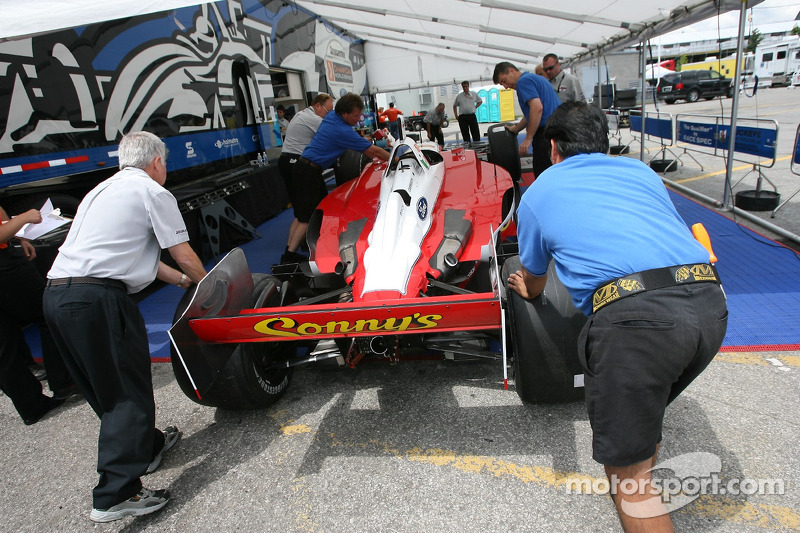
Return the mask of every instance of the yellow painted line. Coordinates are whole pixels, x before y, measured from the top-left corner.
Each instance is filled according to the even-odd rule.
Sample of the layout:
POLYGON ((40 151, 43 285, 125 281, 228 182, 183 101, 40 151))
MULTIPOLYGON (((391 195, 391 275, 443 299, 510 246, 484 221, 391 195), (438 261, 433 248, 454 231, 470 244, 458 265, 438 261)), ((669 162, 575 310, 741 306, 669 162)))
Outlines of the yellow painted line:
POLYGON ((786 365, 791 367, 800 368, 800 356, 794 355, 777 355, 773 352, 766 352, 762 353, 754 352, 724 352, 716 354, 714 361, 735 364, 766 366, 774 365, 767 359, 777 359, 786 365))
MULTIPOLYGON (((568 484, 573 488, 582 487, 602 486, 606 478, 599 478, 580 473, 559 471, 549 467, 519 464, 488 456, 464 454, 444 449, 415 447, 402 451, 394 445, 371 439, 368 444, 343 441, 331 433, 330 447, 337 447, 365 449, 372 448, 393 457, 443 468, 451 468, 470 474, 517 480, 527 485, 533 484, 558 490, 566 490, 568 484)), ((754 503, 720 495, 702 495, 694 501, 675 512, 697 516, 703 519, 723 520, 730 523, 769 529, 800 529, 800 510, 789 507, 754 503)), ((607 498, 607 495, 593 495, 607 498)))
MULTIPOLYGON (((726 170, 722 170, 716 171, 704 174, 690 178, 686 178, 678 180, 675 180, 675 182, 680 184, 721 175, 726 173, 726 170)), ((733 167, 732 172, 752 169, 754 164, 744 164, 744 165, 733 167)), ((786 155, 788 156, 783 156, 776 159, 775 162, 778 162, 790 159, 792 155, 786 155)))
POLYGON ((281 430, 284 435, 296 435, 301 434, 308 433, 312 432, 312 428, 304 424, 296 424, 294 425, 285 425, 281 427, 281 430))

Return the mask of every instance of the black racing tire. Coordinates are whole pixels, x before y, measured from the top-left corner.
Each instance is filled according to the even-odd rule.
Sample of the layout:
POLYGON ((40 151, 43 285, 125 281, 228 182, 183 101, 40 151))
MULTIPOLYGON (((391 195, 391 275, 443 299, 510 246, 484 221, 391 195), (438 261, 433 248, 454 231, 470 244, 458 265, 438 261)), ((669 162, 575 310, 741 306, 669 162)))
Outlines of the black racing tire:
POLYGON ((336 185, 339 186, 359 176, 367 164, 371 162, 371 158, 358 151, 348 149, 338 158, 334 165, 334 170, 336 185))
MULTIPOLYGON (((277 360, 287 359, 295 352, 296 342, 254 342, 239 344, 225 366, 220 372, 209 390, 199 399, 196 394, 190 380, 173 347, 171 347, 171 361, 176 380, 184 394, 198 404, 230 410, 245 410, 266 408, 276 402, 283 394, 289 385, 292 373, 290 368, 267 369, 266 365, 277 360)), ((263 274, 253 274, 254 289, 253 294, 253 307, 266 307, 280 305, 280 282, 275 277, 263 274)), ((188 306, 195 289, 186 292, 178 304, 173 323, 180 317, 188 306)))
MULTIPOLYGON (((525 403, 552 403, 578 401, 584 398, 584 388, 575 386, 575 377, 584 373, 578 358, 578 337, 587 319, 585 315, 575 307, 566 289, 557 276, 552 263, 548 271, 548 280, 543 294, 532 300, 526 300, 512 290, 508 289, 507 349, 513 359, 514 380, 517 393, 525 403)), ((506 284, 510 273, 521 269, 519 257, 515 256, 506 260, 503 266, 502 278, 506 284)))
POLYGON ((696 89, 691 89, 687 94, 687 102, 693 103, 698 101, 700 97, 700 92, 696 89))
POLYGON ((614 155, 618 155, 625 154, 630 152, 630 150, 629 146, 619 144, 621 145, 614 145, 610 146, 609 151, 610 154, 614 155))

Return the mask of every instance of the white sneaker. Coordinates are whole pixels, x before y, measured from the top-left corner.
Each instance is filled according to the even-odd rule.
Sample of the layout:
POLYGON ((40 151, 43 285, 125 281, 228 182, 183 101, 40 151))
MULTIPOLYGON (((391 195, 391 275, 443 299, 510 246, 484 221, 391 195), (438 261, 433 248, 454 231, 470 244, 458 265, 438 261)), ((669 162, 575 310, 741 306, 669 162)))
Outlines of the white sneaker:
POLYGON ((101 509, 93 508, 90 514, 90 519, 95 522, 109 522, 121 519, 126 516, 137 516, 149 514, 159 510, 166 505, 170 497, 168 490, 151 490, 143 487, 138 494, 133 497, 107 509, 101 509))
POLYGON ((158 468, 163 458, 163 454, 174 446, 179 439, 181 434, 175 426, 168 426, 162 430, 164 437, 164 445, 158 454, 152 461, 148 467, 145 474, 151 474, 158 468))

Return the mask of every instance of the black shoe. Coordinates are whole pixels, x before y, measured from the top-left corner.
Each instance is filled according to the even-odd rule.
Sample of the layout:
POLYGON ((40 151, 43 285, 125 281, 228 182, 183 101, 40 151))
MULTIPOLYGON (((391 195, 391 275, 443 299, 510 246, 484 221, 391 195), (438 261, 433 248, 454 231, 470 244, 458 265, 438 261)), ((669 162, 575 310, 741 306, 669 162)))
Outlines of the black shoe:
POLYGON ((73 383, 65 388, 53 391, 53 398, 57 400, 65 400, 69 399, 74 396, 80 395, 76 385, 73 383))
POLYGON ((47 379, 47 374, 44 366, 38 363, 34 363, 28 366, 29 369, 33 374, 36 379, 40 381, 43 381, 47 379))
POLYGON ((39 413, 32 417, 28 418, 23 418, 24 425, 32 425, 36 423, 42 419, 48 412, 64 403, 64 399, 57 399, 50 397, 44 396, 45 399, 43 403, 39 413))

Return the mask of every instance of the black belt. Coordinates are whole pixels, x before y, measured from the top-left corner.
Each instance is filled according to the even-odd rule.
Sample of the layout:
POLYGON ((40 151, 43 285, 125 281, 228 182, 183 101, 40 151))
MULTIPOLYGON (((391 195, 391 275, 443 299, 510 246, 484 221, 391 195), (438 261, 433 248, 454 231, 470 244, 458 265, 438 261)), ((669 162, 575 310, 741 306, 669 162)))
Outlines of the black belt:
POLYGON ((126 290, 126 285, 120 280, 104 278, 84 277, 69 277, 65 278, 48 279, 46 283, 47 287, 77 285, 96 285, 112 287, 126 290))
POLYGON ((319 170, 322 170, 322 167, 315 163, 301 156, 298 160, 300 162, 319 170))
POLYGON ((703 282, 709 282, 720 283, 720 278, 714 266, 709 263, 671 266, 643 271, 620 277, 605 283, 598 287, 593 295, 592 306, 593 313, 607 305, 628 296, 642 292, 672 286, 703 282))

